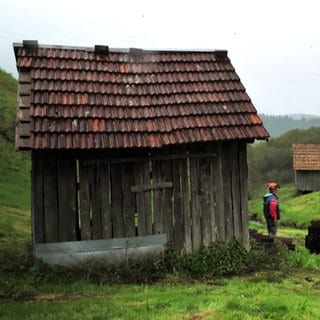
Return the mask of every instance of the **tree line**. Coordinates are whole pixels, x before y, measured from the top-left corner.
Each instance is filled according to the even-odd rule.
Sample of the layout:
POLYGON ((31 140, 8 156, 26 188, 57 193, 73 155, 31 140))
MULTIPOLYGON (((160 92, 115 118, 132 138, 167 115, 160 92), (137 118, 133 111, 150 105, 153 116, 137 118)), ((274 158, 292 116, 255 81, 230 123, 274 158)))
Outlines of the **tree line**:
POLYGON ((15 121, 16 104, 17 104, 16 100, 17 92, 17 80, 11 76, 11 75, 0 69, 0 138, 4 139, 13 143, 14 139, 15 121))
POLYGON ((249 190, 253 190, 258 189, 265 185, 268 182, 274 180, 281 184, 294 183, 293 157, 292 154, 292 144, 316 144, 320 143, 320 127, 312 127, 308 129, 297 129, 289 131, 278 137, 270 138, 268 142, 258 142, 248 146, 249 185, 249 190))
POLYGON ((261 114, 259 115, 262 120, 264 125, 269 132, 272 137, 276 137, 281 135, 291 130, 298 129, 307 129, 311 127, 320 127, 320 117, 315 115, 314 116, 300 115, 299 118, 293 118, 293 116, 287 115, 276 116, 270 115, 261 114))

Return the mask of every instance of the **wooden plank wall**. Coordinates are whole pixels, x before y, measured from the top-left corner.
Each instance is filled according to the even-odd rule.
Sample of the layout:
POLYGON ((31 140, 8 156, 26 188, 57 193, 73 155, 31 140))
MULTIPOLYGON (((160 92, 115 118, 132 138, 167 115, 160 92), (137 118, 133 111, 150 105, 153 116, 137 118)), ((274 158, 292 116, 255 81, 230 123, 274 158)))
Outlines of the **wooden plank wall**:
POLYGON ((295 173, 295 181, 296 189, 303 192, 314 191, 319 191, 320 189, 320 171, 314 170, 296 170, 295 173))
POLYGON ((180 251, 191 252, 199 249, 202 244, 207 246, 214 241, 225 241, 232 238, 237 238, 245 244, 249 242, 249 235, 247 213, 247 176, 246 143, 231 142, 223 143, 207 144, 190 148, 176 148, 162 158, 158 155, 154 158, 150 157, 141 161, 118 161, 105 159, 95 160, 80 158, 80 160, 51 155, 40 158, 33 155, 33 227, 35 236, 34 243, 81 240, 91 240, 140 236, 167 233, 168 240, 180 251))
POLYGON ((32 186, 31 191, 32 203, 32 231, 34 243, 40 243, 64 241, 72 241, 78 239, 78 214, 77 191, 77 177, 76 162, 72 159, 59 157, 56 152, 46 153, 36 151, 32 151, 32 186))

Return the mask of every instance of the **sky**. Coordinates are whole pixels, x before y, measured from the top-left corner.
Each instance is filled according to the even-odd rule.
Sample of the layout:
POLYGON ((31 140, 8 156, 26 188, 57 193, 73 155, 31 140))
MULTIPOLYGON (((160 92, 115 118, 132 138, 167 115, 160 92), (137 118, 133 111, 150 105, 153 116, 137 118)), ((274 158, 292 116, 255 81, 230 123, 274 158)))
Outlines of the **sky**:
POLYGON ((320 2, 316 0, 218 0, 92 0, 88 1, 76 0, 0 0, 0 68, 17 78, 13 48, 13 43, 25 40, 38 40, 39 44, 91 47, 95 45, 107 45, 112 48, 171 49, 213 50, 220 49, 227 50, 229 57, 259 114, 279 115, 290 114, 307 114, 320 116, 320 2))

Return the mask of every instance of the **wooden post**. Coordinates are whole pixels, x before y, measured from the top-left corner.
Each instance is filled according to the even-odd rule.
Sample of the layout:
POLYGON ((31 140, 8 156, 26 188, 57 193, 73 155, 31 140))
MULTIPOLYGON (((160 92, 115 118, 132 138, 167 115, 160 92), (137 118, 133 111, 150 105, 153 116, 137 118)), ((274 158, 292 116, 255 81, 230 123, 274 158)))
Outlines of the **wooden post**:
POLYGON ((239 171, 240 187, 241 192, 240 194, 241 198, 240 203, 241 201, 241 211, 242 241, 245 246, 249 249, 249 238, 248 205, 248 175, 247 152, 247 147, 245 142, 241 142, 243 143, 239 143, 239 161, 240 173, 239 171))
POLYGON ((76 170, 76 159, 60 156, 57 159, 58 196, 59 232, 59 241, 73 241, 77 240, 77 205, 76 170))
POLYGON ((85 160, 79 160, 79 184, 80 206, 80 218, 81 236, 81 240, 91 240, 91 224, 90 220, 91 202, 91 195, 89 177, 89 170, 88 165, 85 160))
POLYGON ((50 152, 50 154, 46 154, 44 164, 45 169, 43 183, 44 181, 44 238, 45 242, 56 242, 59 240, 58 233, 59 235, 58 227, 59 229, 58 212, 58 205, 57 201, 58 197, 57 168, 56 156, 56 152, 50 152))
POLYGON ((210 159, 202 158, 204 159, 199 159, 199 166, 200 188, 200 198, 201 220, 201 230, 202 234, 201 236, 202 240, 202 244, 207 247, 209 246, 212 240, 211 233, 211 207, 210 182, 210 159))
POLYGON ((134 169, 133 164, 129 163, 123 163, 122 166, 122 173, 121 171, 122 179, 122 188, 123 204, 123 208, 124 232, 124 236, 128 237, 135 236, 135 225, 134 221, 135 207, 136 207, 135 202, 135 195, 131 192, 130 187, 134 182, 134 169))
POLYGON ((43 225, 44 227, 44 202, 43 204, 44 196, 43 192, 44 184, 43 186, 44 180, 44 170, 43 157, 41 157, 41 152, 32 150, 32 155, 31 188, 31 196, 32 200, 31 202, 32 224, 31 226, 32 230, 32 238, 33 244, 45 242, 43 225))
POLYGON ((111 177, 112 199, 111 203, 112 205, 112 214, 113 234, 114 239, 118 237, 123 237, 124 230, 123 211, 122 185, 122 174, 121 176, 122 169, 120 164, 111 164, 111 177))
POLYGON ((181 187, 182 201, 182 205, 184 225, 184 233, 185 237, 184 244, 184 248, 187 253, 191 253, 192 251, 192 240, 191 227, 190 204, 190 191, 189 176, 188 169, 189 161, 190 160, 186 159, 185 160, 180 162, 181 187))
POLYGON ((190 160, 190 171, 191 205, 191 213, 192 235, 192 248, 194 252, 199 249, 201 245, 201 223, 200 200, 200 185, 199 159, 195 158, 190 160))

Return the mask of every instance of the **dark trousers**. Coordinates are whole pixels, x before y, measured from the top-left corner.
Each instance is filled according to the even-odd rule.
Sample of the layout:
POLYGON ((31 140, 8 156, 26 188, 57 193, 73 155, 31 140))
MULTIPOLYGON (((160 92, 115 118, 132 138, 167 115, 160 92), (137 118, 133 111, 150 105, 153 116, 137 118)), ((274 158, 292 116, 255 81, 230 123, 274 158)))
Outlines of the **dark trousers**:
POLYGON ((275 222, 274 219, 271 217, 269 217, 266 219, 267 225, 268 234, 272 236, 275 236, 277 232, 277 219, 275 222))

